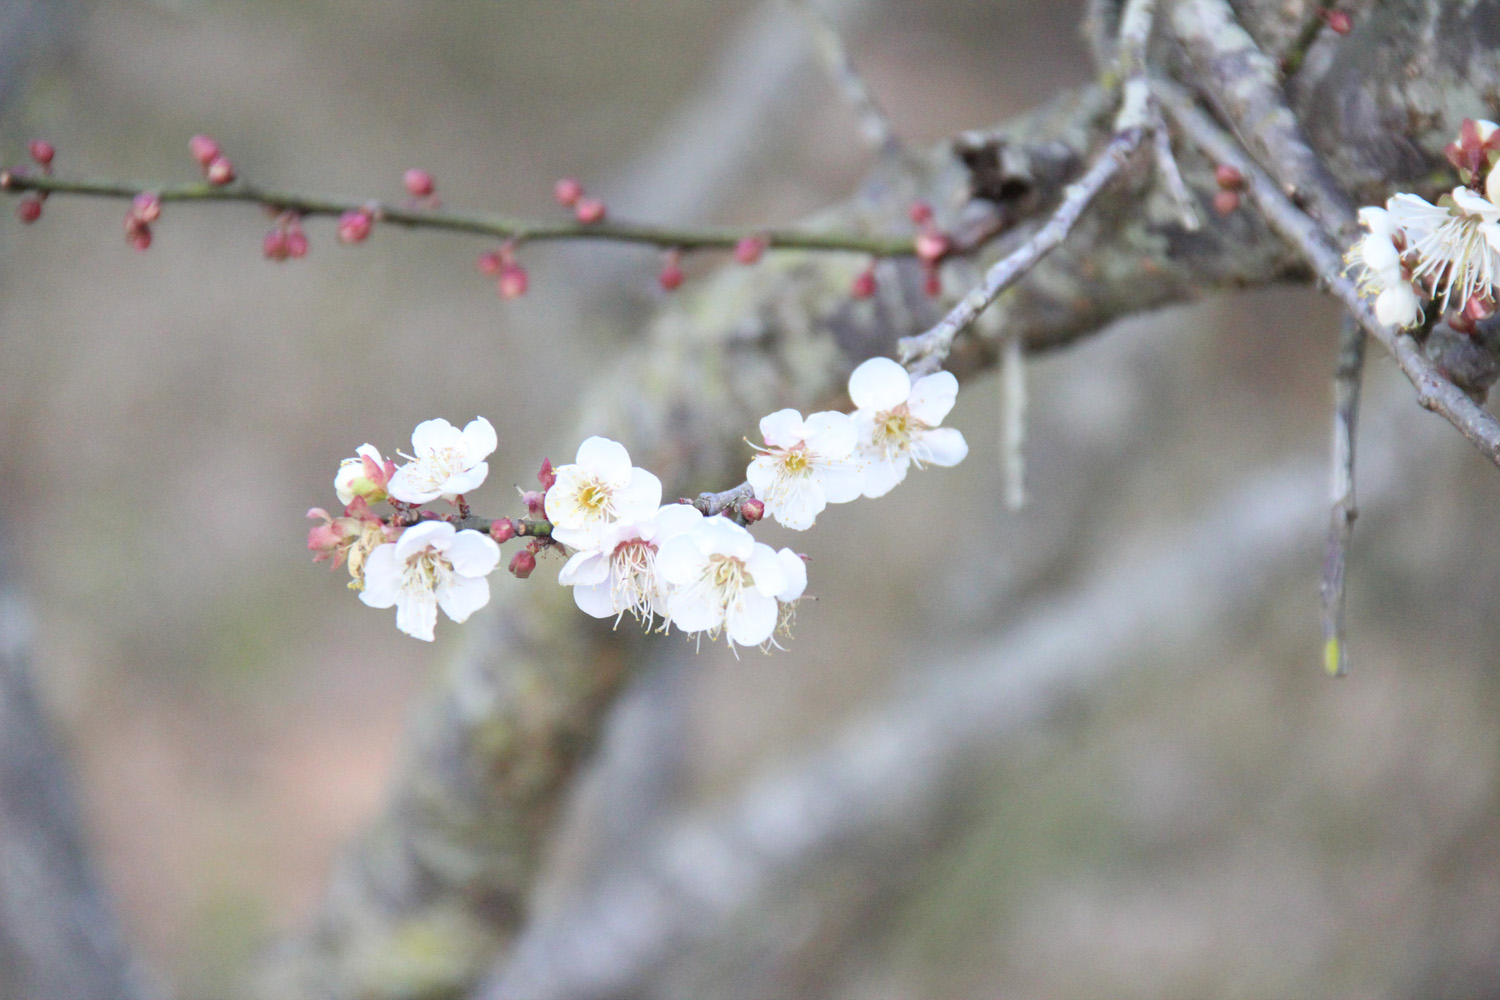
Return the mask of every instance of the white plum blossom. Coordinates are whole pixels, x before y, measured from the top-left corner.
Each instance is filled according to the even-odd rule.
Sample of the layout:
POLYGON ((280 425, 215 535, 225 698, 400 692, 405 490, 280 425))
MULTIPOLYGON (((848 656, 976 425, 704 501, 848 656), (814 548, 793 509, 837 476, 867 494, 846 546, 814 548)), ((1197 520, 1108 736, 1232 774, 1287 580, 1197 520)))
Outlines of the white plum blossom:
POLYGON ((765 503, 766 513, 788 528, 804 530, 814 525, 816 516, 830 503, 844 503, 859 497, 864 479, 854 456, 858 433, 850 416, 835 412, 812 413, 804 420, 796 409, 783 409, 761 419, 760 427, 766 446, 747 468, 747 477, 756 498, 765 503))
POLYGON ((1394 224, 1405 236, 1409 252, 1415 256, 1412 277, 1429 285, 1433 299, 1440 299, 1445 313, 1451 304, 1461 309, 1474 294, 1488 295, 1500 273, 1500 208, 1487 198, 1464 187, 1457 187, 1438 205, 1433 205, 1416 195, 1400 193, 1387 200, 1387 209, 1394 224))
POLYGON ((1361 294, 1375 297, 1374 310, 1378 319, 1386 325, 1407 329, 1422 321, 1422 305, 1416 290, 1405 273, 1396 240, 1406 240, 1397 230, 1389 212, 1377 207, 1360 208, 1359 219, 1368 232, 1345 254, 1347 266, 1361 269, 1356 281, 1361 294))
POLYGON ((406 456, 410 461, 399 468, 391 479, 388 490, 391 496, 406 503, 421 504, 442 497, 452 498, 472 491, 483 483, 488 473, 487 457, 496 449, 498 442, 494 427, 484 417, 477 417, 461 431, 442 418, 425 421, 417 426, 412 435, 413 456, 406 456))
POLYGON ((441 521, 424 521, 405 529, 395 542, 377 546, 364 561, 361 601, 374 608, 397 607, 397 629, 424 641, 432 641, 439 607, 455 622, 465 621, 472 613, 487 604, 491 593, 486 577, 499 564, 500 548, 489 536, 473 530, 457 531, 452 524, 441 521))
POLYGON ((685 504, 667 504, 644 519, 617 521, 605 529, 597 547, 576 552, 559 573, 559 583, 572 587, 577 607, 596 618, 619 618, 627 612, 648 626, 658 617, 667 617, 667 585, 656 570, 659 548, 669 539, 689 531, 702 521, 703 515, 695 507, 685 504))
POLYGON ((685 632, 707 632, 712 638, 723 630, 731 645, 759 646, 770 639, 779 624, 778 595, 793 593, 797 581, 788 579, 788 567, 771 547, 755 541, 749 531, 721 516, 707 517, 690 530, 665 541, 657 555, 657 571, 671 587, 666 600, 671 622, 685 632))
POLYGON ((904 367, 889 358, 877 357, 863 363, 850 375, 849 393, 857 409, 852 416, 859 434, 859 456, 864 464, 863 495, 873 498, 883 496, 904 479, 911 464, 952 466, 965 459, 969 448, 960 430, 937 427, 955 404, 957 381, 950 372, 937 372, 913 382, 904 367))
POLYGON ((340 502, 346 506, 351 503, 355 496, 363 496, 368 500, 378 501, 385 498, 389 474, 386 462, 374 445, 367 443, 358 448, 354 457, 343 459, 334 481, 334 488, 340 502))
POLYGON ((555 482, 546 494, 545 513, 552 526, 552 539, 579 551, 599 548, 608 528, 616 522, 642 520, 654 513, 660 504, 662 488, 659 478, 646 470, 632 466, 628 452, 622 444, 594 435, 580 444, 575 463, 555 469, 555 482))

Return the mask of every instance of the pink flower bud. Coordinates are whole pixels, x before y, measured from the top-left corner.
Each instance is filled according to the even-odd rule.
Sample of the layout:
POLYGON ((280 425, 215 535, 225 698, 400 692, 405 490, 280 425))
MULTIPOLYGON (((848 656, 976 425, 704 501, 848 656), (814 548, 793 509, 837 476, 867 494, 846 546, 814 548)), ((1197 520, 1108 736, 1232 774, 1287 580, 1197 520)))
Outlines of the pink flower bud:
POLYGON ((157 221, 161 213, 161 203, 158 195, 153 192, 141 192, 135 196, 132 202, 131 215, 142 223, 151 223, 157 221))
POLYGON ((545 517, 545 496, 543 492, 535 491, 524 491, 521 495, 522 501, 531 516, 536 517, 545 517))
POLYGON ((306 256, 309 248, 308 240, 300 224, 293 224, 288 227, 285 237, 285 243, 287 256, 294 259, 300 259, 306 256))
POLYGON ((519 579, 527 579, 536 567, 536 556, 525 548, 516 553, 509 564, 508 570, 519 579))
POLYGON ((33 193, 27 193, 20 198, 16 207, 16 216, 24 224, 32 224, 40 218, 42 213, 42 200, 33 193))
POLYGON ((500 273, 505 259, 500 251, 487 251, 480 254, 477 260, 477 266, 482 273, 491 276, 496 276, 500 273))
POLYGON ((263 241, 263 254, 267 259, 275 261, 283 261, 288 257, 289 253, 287 242, 287 235, 284 229, 278 226, 267 233, 263 241))
POLYGON ((539 472, 537 478, 544 491, 550 490, 556 482, 556 476, 550 458, 544 458, 539 472))
POLYGON ((1348 35, 1352 29, 1352 18, 1348 12, 1326 8, 1320 11, 1320 15, 1331 30, 1340 35, 1348 35))
POLYGON ((528 272, 520 265, 513 263, 502 264, 497 283, 497 290, 501 298, 505 300, 512 300, 525 294, 529 287, 529 279, 528 272))
POLYGON ((592 224, 602 221, 606 214, 606 205, 600 198, 585 196, 578 199, 574 207, 575 216, 580 223, 587 224, 592 224))
POLYGON ((908 207, 908 216, 913 223, 919 226, 926 226, 933 219, 933 210, 930 204, 924 200, 916 200, 908 207))
POLYGON ((236 179, 235 168, 229 159, 220 155, 213 158, 207 165, 205 169, 206 178, 211 185, 221 186, 229 183, 236 179))
POLYGON ((584 195, 584 187, 576 178, 566 177, 556 181, 553 191, 554 198, 560 205, 570 208, 574 207, 584 195))
POLYGON ((45 168, 50 166, 55 155, 55 149, 51 142, 44 140, 32 140, 28 145, 29 154, 34 161, 45 168))
POLYGON ((747 524, 755 523, 764 517, 765 509, 764 503, 757 499, 752 498, 741 502, 738 509, 741 516, 747 524))
POLYGON ((864 299, 872 297, 876 290, 876 279, 873 264, 858 274, 851 285, 851 295, 857 299, 864 299))
POLYGON ((429 197, 435 192, 435 183, 433 177, 428 171, 418 168, 411 168, 406 171, 403 177, 404 186, 410 195, 417 198, 424 198, 429 197))
POLYGON ((1496 312, 1496 303, 1486 295, 1473 295, 1466 302, 1462 311, 1464 317, 1475 322, 1487 319, 1496 312))
POLYGON ((684 276, 676 251, 670 253, 658 277, 658 283, 663 290, 669 292, 675 291, 683 284, 684 276))
POLYGON ((739 241, 734 248, 734 257, 737 262, 744 265, 752 265, 760 260, 768 244, 763 236, 747 236, 739 241))
POLYGON ((514 537, 517 533, 514 523, 507 518, 499 518, 492 522, 489 532, 492 539, 497 543, 502 544, 514 537))
POLYGON ((942 287, 940 271, 936 266, 929 265, 924 270, 924 292, 928 297, 935 298, 941 294, 942 287))
POLYGON ((221 148, 215 140, 205 134, 196 134, 190 140, 189 145, 191 154, 196 162, 206 169, 214 160, 219 158, 221 154, 221 148))
POLYGON ((1231 190, 1221 190, 1215 194, 1212 204, 1214 212, 1221 216, 1227 216, 1239 209, 1241 197, 1238 192, 1231 190))
POLYGON ((125 237, 128 244, 137 251, 145 251, 150 247, 152 239, 152 232, 150 226, 146 223, 141 221, 132 214, 127 214, 125 221, 125 237))
POLYGON ((935 230, 927 230, 918 235, 914 242, 916 256, 921 260, 928 263, 936 262, 947 253, 951 246, 949 238, 944 234, 935 230))
POLYGON ((339 241, 345 244, 352 245, 364 242, 370 234, 373 220, 370 214, 363 210, 352 210, 342 214, 338 222, 337 233, 339 241))
POLYGON ((1218 164, 1215 169, 1215 182, 1220 189, 1226 191, 1239 191, 1245 188, 1245 178, 1241 171, 1229 164, 1218 164))

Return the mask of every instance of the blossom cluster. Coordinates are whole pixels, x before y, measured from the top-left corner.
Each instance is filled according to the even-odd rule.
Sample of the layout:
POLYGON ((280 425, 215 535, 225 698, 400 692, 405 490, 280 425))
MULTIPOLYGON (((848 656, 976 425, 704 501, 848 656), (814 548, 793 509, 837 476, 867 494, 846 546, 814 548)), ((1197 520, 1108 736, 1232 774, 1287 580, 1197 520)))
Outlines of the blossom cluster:
POLYGON ((522 494, 529 518, 484 520, 470 516, 467 495, 483 484, 498 440, 494 427, 481 416, 461 430, 441 418, 421 423, 412 434, 412 453, 400 467, 368 443, 342 462, 333 484, 344 511, 338 518, 316 507, 308 515, 323 522, 310 530, 308 548, 337 566, 346 563, 362 602, 377 608, 396 608, 398 629, 422 640, 433 640, 438 609, 459 623, 490 601, 489 575, 500 565, 500 544, 522 536, 529 540, 509 565, 515 576, 528 577, 542 551, 566 553, 557 581, 572 588, 576 606, 598 619, 632 617, 650 628, 726 637, 730 645, 766 646, 785 628, 808 583, 805 559, 789 547, 776 550, 756 540, 747 527, 766 516, 793 530, 809 529, 827 504, 885 495, 904 479, 912 465, 954 466, 968 454, 961 431, 939 426, 956 401, 957 381, 946 371, 915 379, 891 359, 874 358, 855 369, 848 386, 854 413, 778 410, 759 422, 764 444, 746 469, 747 482, 712 514, 689 502, 663 503, 662 483, 654 474, 633 464, 625 446, 597 435, 580 444, 574 462, 554 469, 545 461, 538 479, 544 489, 522 494), (421 507, 441 499, 458 509, 449 515, 421 507), (371 504, 390 503, 393 515, 377 516, 371 504))
POLYGON ((1500 274, 1500 128, 1491 121, 1465 119, 1458 139, 1444 151, 1462 181, 1434 205, 1414 194, 1396 193, 1381 207, 1360 208, 1359 218, 1366 232, 1346 254, 1346 262, 1355 270, 1361 292, 1373 298, 1376 317, 1385 324, 1408 329, 1425 321, 1425 305, 1436 301, 1440 315, 1454 312, 1449 321, 1465 329, 1495 313, 1500 274))

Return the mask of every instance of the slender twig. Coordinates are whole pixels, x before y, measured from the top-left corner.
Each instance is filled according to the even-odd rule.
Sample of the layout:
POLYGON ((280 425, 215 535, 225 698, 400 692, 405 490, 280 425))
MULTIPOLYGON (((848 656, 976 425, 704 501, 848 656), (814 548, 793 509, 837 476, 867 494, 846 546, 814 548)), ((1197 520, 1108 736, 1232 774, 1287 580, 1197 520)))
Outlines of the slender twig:
POLYGON ((901 151, 902 145, 887 116, 853 63, 841 34, 823 10, 812 0, 792 0, 793 6, 807 18, 815 47, 829 75, 855 113, 862 138, 870 148, 883 156, 891 156, 901 151))
POLYGON ((1001 356, 1001 461, 1006 506, 1012 511, 1019 510, 1026 504, 1024 443, 1025 439, 1027 405, 1025 352, 1022 338, 1017 333, 1009 333, 1003 338, 1001 356))
POLYGON ((1328 232, 1301 210, 1263 170, 1253 163, 1234 139, 1193 104, 1192 100, 1175 87, 1159 80, 1155 88, 1170 116, 1190 139, 1216 161, 1235 167, 1246 177, 1248 192, 1260 208, 1269 226, 1301 254, 1328 290, 1341 299, 1366 332, 1384 347, 1416 389, 1418 405, 1442 415, 1494 463, 1500 467, 1500 423, 1428 362, 1412 337, 1383 325, 1352 282, 1344 274, 1341 253, 1331 244, 1328 232))
POLYGON ((0 190, 16 193, 30 191, 129 200, 144 192, 152 192, 162 202, 246 202, 303 216, 340 216, 348 212, 367 211, 376 222, 416 229, 429 229, 469 233, 512 241, 597 240, 645 244, 671 249, 730 249, 749 235, 762 239, 767 248, 858 253, 884 257, 912 255, 911 237, 891 237, 794 229, 747 229, 674 227, 605 220, 588 224, 567 217, 554 220, 522 219, 487 213, 458 212, 270 189, 244 183, 216 186, 203 182, 169 185, 132 181, 80 179, 7 171, 0 174, 0 190))
POLYGON ((720 493, 703 493, 691 503, 707 516, 717 515, 728 509, 753 496, 753 489, 747 481, 720 493))
POLYGON ((1280 65, 1283 76, 1289 78, 1298 72, 1312 46, 1327 24, 1326 12, 1332 9, 1334 5, 1324 2, 1319 2, 1311 6, 1298 33, 1280 60, 1280 65))
POLYGON ((1355 446, 1362 372, 1364 363, 1366 334, 1357 321, 1346 315, 1341 326, 1339 353, 1335 374, 1335 402, 1332 447, 1332 478, 1330 527, 1321 584, 1324 642, 1324 668, 1331 676, 1342 677, 1348 673, 1345 620, 1345 571, 1353 524, 1357 516, 1354 491, 1355 446))

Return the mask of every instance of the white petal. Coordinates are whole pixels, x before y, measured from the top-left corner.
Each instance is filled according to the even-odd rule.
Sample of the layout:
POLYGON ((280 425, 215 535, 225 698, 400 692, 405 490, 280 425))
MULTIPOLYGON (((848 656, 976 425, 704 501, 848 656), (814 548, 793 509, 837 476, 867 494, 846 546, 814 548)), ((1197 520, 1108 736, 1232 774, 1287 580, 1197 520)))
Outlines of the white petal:
POLYGON ((805 422, 806 440, 809 450, 824 459, 835 461, 847 458, 852 454, 858 439, 858 429, 850 416, 838 412, 827 411, 811 414, 805 422))
POLYGON ((760 430, 767 445, 773 447, 792 447, 805 439, 807 433, 799 410, 788 408, 777 411, 762 418, 759 423, 760 430))
POLYGON ((450 546, 455 533, 454 527, 446 522, 428 520, 404 529, 395 544, 395 557, 398 564, 404 564, 413 555, 429 547, 445 552, 450 546))
POLYGON ((957 379, 949 372, 941 371, 921 378, 914 384, 908 404, 910 415, 930 427, 938 425, 952 409, 958 388, 957 379))
POLYGON ((779 610, 775 597, 769 597, 754 590, 744 591, 742 601, 727 610, 724 621, 726 634, 733 643, 748 646, 758 646, 770 638, 774 631, 779 617, 779 610))
POLYGON ((397 546, 387 543, 376 547, 366 558, 363 569, 364 585, 359 595, 361 601, 369 606, 377 608, 389 608, 395 603, 401 590, 402 579, 395 555, 397 546))
POLYGON ((704 556, 717 554, 744 561, 749 559, 756 544, 754 537, 748 530, 722 516, 704 517, 699 525, 682 537, 692 539, 704 556))
POLYGON ((614 607, 611 585, 607 582, 575 586, 573 592, 575 603, 579 609, 596 618, 608 618, 616 616, 621 610, 614 607))
POLYGON ((436 451, 459 446, 462 441, 462 434, 445 419, 438 418, 421 422, 412 433, 413 450, 419 458, 426 454, 436 451))
POLYGON ((1384 276, 1391 275, 1399 279, 1400 271, 1400 257, 1390 238, 1371 233, 1362 239, 1359 246, 1359 255, 1367 268, 1384 276))
POLYGON ((591 586, 606 581, 609 576, 609 556, 600 550, 588 550, 574 553, 559 573, 558 580, 559 584, 567 586, 591 586))
POLYGON ((1457 187, 1452 190, 1451 195, 1460 211, 1470 215, 1479 216, 1487 221, 1495 221, 1496 216, 1500 214, 1500 209, 1486 198, 1473 192, 1465 187, 1457 187))
POLYGON ((795 480, 786 480, 782 488, 777 492, 775 501, 766 500, 766 509, 778 523, 794 530, 806 530, 813 526, 816 517, 826 507, 827 501, 822 488, 816 481, 808 478, 799 478, 795 480))
POLYGON ((554 524, 551 533, 553 539, 569 548, 581 551, 596 550, 601 546, 604 535, 608 529, 608 525, 598 522, 594 522, 578 527, 561 527, 554 524))
POLYGON ((439 604, 450 619, 456 622, 463 622, 474 612, 486 605, 490 598, 490 585, 485 577, 455 576, 449 584, 438 592, 437 597, 439 604))
POLYGON ((1394 230, 1394 224, 1388 212, 1384 209, 1373 206, 1367 206, 1359 209, 1358 216, 1359 221, 1368 231, 1371 236, 1380 237, 1390 243, 1394 230))
POLYGON ((594 476, 613 484, 623 484, 629 480, 632 467, 628 452, 622 444, 599 436, 592 436, 581 444, 577 453, 577 464, 594 476))
POLYGON ((466 577, 483 577, 494 571, 500 559, 500 546, 488 535, 471 529, 457 532, 446 554, 456 573, 466 577))
POLYGON ((773 455, 760 455, 751 461, 746 470, 746 477, 756 498, 764 501, 773 490, 780 464, 773 455))
POLYGON ((433 488, 427 476, 424 462, 410 462, 398 468, 389 483, 387 489, 390 496, 405 503, 420 504, 436 499, 443 494, 441 487, 433 488))
POLYGON ((782 548, 776 554, 786 581, 783 589, 775 595, 777 600, 784 603, 793 603, 802 597, 807 584, 807 571, 806 562, 790 548, 782 548))
POLYGON ((910 456, 906 452, 891 459, 874 458, 865 465, 864 470, 863 495, 870 498, 882 497, 905 479, 910 463, 910 456))
POLYGON ((1414 291, 1409 285, 1403 283, 1383 290, 1377 297, 1374 304, 1375 315, 1382 323, 1399 328, 1407 328, 1417 325, 1420 321, 1422 313, 1421 305, 1414 291))
POLYGON ((627 521, 645 519, 657 510, 661 504, 662 486, 660 480, 653 473, 637 467, 632 469, 628 483, 614 492, 612 498, 616 520, 627 521))
POLYGON ((469 493, 481 486, 487 477, 488 467, 487 462, 480 462, 475 465, 448 478, 442 485, 442 490, 444 494, 456 495, 469 493))
POLYGON ((913 457, 923 463, 947 467, 955 465, 962 461, 968 454, 968 446, 961 432, 952 428, 937 428, 920 434, 913 443, 913 457))
POLYGON ((397 614, 397 629, 424 641, 433 641, 437 615, 438 603, 431 591, 424 590, 417 592, 403 590, 396 600, 397 614))
POLYGON ((746 563, 746 570, 754 580, 754 589, 766 596, 773 598, 787 587, 787 582, 783 566, 775 550, 762 543, 756 543, 754 549, 746 563))
POLYGON ((478 416, 465 427, 462 435, 470 461, 485 459, 496 450, 498 443, 496 431, 486 418, 478 416))
POLYGON ((654 526, 650 537, 659 545, 666 540, 689 531, 703 520, 703 513, 690 504, 669 504, 661 507, 654 519, 654 526))
POLYGON ((724 607, 704 599, 702 594, 693 590, 677 590, 668 595, 668 610, 673 624, 684 632, 694 632, 712 629, 722 624, 724 620, 724 607))
POLYGON ((687 584, 696 577, 704 562, 704 556, 691 531, 672 537, 661 544, 657 555, 656 564, 657 574, 672 584, 687 584))
POLYGON ((862 465, 851 461, 819 468, 817 478, 827 503, 846 503, 858 498, 865 487, 865 477, 862 465))
POLYGON ((849 378, 849 396, 859 410, 889 410, 907 400, 912 388, 909 374, 902 366, 890 358, 876 357, 866 361, 856 368, 849 378))

